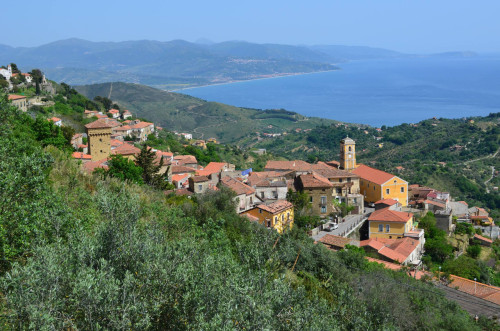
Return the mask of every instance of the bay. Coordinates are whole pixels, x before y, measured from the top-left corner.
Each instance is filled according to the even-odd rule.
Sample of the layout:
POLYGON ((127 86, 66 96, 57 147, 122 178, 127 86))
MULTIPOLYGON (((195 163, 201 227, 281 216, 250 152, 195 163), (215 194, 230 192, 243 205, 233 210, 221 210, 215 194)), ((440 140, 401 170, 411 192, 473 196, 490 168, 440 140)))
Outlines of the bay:
POLYGON ((186 89, 177 92, 183 93, 210 101, 215 101, 242 107, 265 109, 284 109, 297 112, 303 115, 333 119, 346 122, 368 124, 374 126, 391 126, 403 123, 415 123, 432 117, 457 118, 486 115, 500 111, 500 56, 483 56, 463 57, 432 56, 391 59, 358 61, 341 64, 341 70, 256 80, 186 89))

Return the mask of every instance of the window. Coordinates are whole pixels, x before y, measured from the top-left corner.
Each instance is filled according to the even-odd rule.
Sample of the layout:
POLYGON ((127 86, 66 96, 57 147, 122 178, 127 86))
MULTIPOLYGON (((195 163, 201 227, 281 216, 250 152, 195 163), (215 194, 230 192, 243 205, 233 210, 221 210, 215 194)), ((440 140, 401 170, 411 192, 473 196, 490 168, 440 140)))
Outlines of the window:
POLYGON ((339 183, 342 183, 343 181, 341 177, 339 180, 339 183))
POLYGON ((291 219, 290 218, 290 214, 288 211, 287 216, 287 220, 291 219))
POLYGON ((390 189, 386 189, 386 194, 390 194, 390 189))
POLYGON ((277 215, 274 219, 274 224, 276 224, 278 220, 278 219, 277 215))
POLYGON ((337 194, 341 194, 342 193, 342 189, 341 188, 337 188, 336 190, 337 194))
POLYGON ((321 204, 324 205, 327 203, 327 197, 325 196, 321 196, 321 204))
POLYGON ((259 209, 259 214, 262 214, 262 209, 259 209))
POLYGON ((404 187, 401 187, 401 193, 404 193, 405 191, 404 187))
POLYGON ((201 191, 203 187, 202 184, 199 184, 198 187, 199 190, 201 191))
POLYGON ((264 198, 264 192, 261 192, 261 198, 264 198))
POLYGON ((350 145, 348 149, 349 151, 350 153, 352 151, 352 147, 350 145))
POLYGON ((268 219, 267 222, 267 227, 271 227, 271 220, 268 219))
POLYGON ((375 187, 374 185, 373 188, 374 192, 376 188, 375 187))
POLYGON ((398 181, 394 180, 394 184, 397 184, 397 182, 398 181))
POLYGON ((327 212, 327 210, 326 206, 322 206, 321 209, 321 213, 323 214, 327 212))
POLYGON ((102 138, 100 138, 99 141, 102 142, 102 138))
POLYGON ((367 184, 367 188, 371 187, 370 186, 368 182, 367 184))
POLYGON ((285 216, 286 215, 282 214, 281 219, 282 223, 284 223, 285 216))
POLYGON ((353 198, 353 204, 357 204, 357 198, 353 198))
POLYGON ((310 201, 308 202, 312 203, 313 202, 313 198, 314 197, 310 196, 310 201))
POLYGON ((349 176, 347 179, 347 182, 351 182, 351 178, 349 176))
POLYGON ((390 225, 386 225, 386 232, 390 232, 390 225))
POLYGON ((378 230, 379 232, 383 232, 383 225, 381 224, 378 225, 378 230))

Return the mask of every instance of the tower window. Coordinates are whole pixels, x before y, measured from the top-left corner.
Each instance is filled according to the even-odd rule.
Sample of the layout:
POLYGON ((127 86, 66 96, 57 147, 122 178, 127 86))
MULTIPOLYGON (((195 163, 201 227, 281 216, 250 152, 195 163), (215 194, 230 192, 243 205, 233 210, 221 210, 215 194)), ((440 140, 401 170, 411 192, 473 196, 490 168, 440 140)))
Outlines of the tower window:
POLYGON ((352 151, 352 147, 350 145, 348 149, 349 151, 350 153, 352 151))

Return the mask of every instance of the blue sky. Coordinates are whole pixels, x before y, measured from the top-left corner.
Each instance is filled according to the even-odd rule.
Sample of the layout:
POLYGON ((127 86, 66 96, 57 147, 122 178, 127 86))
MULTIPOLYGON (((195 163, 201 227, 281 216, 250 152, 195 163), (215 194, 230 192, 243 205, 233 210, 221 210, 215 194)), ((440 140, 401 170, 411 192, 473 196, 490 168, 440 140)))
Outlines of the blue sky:
POLYGON ((165 41, 176 39, 194 41, 201 37, 215 41, 240 40, 262 43, 302 44, 333 44, 373 46, 414 53, 427 53, 460 50, 469 50, 481 52, 500 52, 500 0, 467 1, 461 0, 352 0, 308 1, 254 0, 250 1, 198 0, 171 1, 103 0, 70 1, 53 0, 39 1, 25 0, 12 2, 9 6, 3 6, 0 27, 3 32, 0 38, 0 44, 15 46, 34 46, 62 39, 75 37, 95 41, 116 41, 146 39, 165 41))

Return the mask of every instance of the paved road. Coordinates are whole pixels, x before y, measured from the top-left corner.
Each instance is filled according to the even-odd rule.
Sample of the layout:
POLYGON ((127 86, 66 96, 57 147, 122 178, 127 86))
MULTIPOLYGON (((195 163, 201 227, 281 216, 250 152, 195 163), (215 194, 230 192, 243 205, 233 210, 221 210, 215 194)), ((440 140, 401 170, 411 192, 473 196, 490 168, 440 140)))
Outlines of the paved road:
POLYGON ((366 216, 374 210, 370 208, 366 208, 365 211, 366 213, 363 215, 348 215, 344 218, 343 222, 340 222, 338 228, 329 232, 325 231, 321 231, 316 235, 312 237, 314 240, 318 240, 326 234, 330 234, 339 236, 343 236, 351 229, 360 223, 364 219, 368 217, 366 216))
POLYGON ((497 321, 500 321, 500 305, 496 305, 496 304, 455 289, 444 285, 435 283, 436 287, 444 291, 445 296, 450 300, 454 301, 461 306, 464 310, 468 311, 472 315, 482 315, 486 316, 490 318, 496 317, 497 321))

